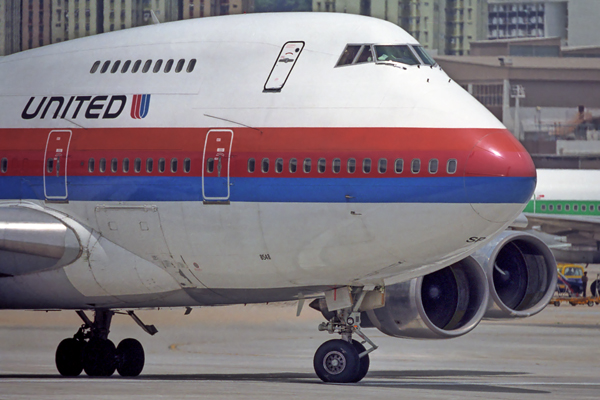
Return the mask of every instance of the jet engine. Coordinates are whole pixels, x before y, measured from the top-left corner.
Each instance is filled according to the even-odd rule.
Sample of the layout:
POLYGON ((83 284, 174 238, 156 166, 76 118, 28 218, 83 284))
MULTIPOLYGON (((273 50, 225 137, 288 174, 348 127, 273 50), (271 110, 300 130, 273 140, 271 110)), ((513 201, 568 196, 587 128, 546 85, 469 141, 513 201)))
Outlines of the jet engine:
POLYGON ((57 268, 70 264, 81 256, 81 247, 78 236, 73 229, 67 226, 64 222, 45 212, 31 208, 13 206, 15 207, 2 207, 1 212, 3 222, 0 223, 0 277, 7 276, 15 276, 57 268))
POLYGON ((556 270, 556 261, 551 251, 546 244, 533 235, 522 232, 506 231, 495 237, 481 249, 472 255, 485 270, 490 289, 490 301, 484 318, 515 318, 532 316, 543 310, 550 300, 555 290, 557 277, 556 270))
MULTIPOLYGON (((473 258, 469 257, 434 273, 385 287, 385 305, 380 308, 361 312, 361 324, 363 328, 376 327, 385 334, 396 337, 436 339, 458 337, 471 331, 482 319, 488 303, 489 292, 484 271, 473 258)), ((327 320, 331 319, 335 314, 327 309, 325 299, 317 299, 310 306, 320 311, 327 320)))

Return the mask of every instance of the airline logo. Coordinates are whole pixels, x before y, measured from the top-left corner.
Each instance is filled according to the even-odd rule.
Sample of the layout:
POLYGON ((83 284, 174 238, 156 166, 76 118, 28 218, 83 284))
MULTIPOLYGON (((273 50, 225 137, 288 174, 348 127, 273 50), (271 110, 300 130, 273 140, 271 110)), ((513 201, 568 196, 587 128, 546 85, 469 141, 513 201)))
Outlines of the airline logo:
POLYGON ((148 113, 149 109, 151 94, 138 94, 133 96, 133 100, 131 110, 131 117, 135 119, 142 119, 146 117, 148 113))
MULTIPOLYGON (((116 119, 121 115, 127 104, 128 100, 126 95, 100 95, 96 96, 72 96, 68 97, 58 96, 32 96, 24 107, 21 116, 23 120, 42 119, 64 119, 73 120, 78 118, 93 119, 116 119)), ((141 119, 147 116, 149 109, 151 94, 139 94, 132 97, 131 117, 135 119, 141 119)))

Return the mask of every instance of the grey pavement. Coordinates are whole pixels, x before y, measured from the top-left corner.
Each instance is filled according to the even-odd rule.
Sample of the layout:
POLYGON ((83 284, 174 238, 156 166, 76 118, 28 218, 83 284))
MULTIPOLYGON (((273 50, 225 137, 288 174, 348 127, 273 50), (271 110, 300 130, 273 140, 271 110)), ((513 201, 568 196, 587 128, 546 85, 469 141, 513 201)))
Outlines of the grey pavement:
POLYGON ((600 397, 600 306, 550 306, 539 315, 525 320, 484 321, 471 333, 459 339, 431 341, 390 338, 375 330, 366 331, 381 348, 371 354, 371 371, 361 383, 348 385, 322 384, 313 372, 312 361, 315 350, 322 342, 336 337, 315 329, 323 317, 307 306, 299 318, 295 317, 295 304, 273 305, 217 307, 194 310, 190 316, 184 316, 181 309, 138 312, 144 322, 156 325, 160 332, 152 337, 144 333, 126 316, 115 316, 110 337, 115 343, 126 337, 135 337, 143 343, 146 351, 146 366, 141 376, 132 379, 115 376, 108 378, 61 378, 54 368, 54 351, 62 339, 73 335, 81 322, 73 312, 0 311, 0 399, 186 399, 190 398, 241 399, 314 399, 318 397, 361 399, 417 398, 422 399, 593 399, 600 397))

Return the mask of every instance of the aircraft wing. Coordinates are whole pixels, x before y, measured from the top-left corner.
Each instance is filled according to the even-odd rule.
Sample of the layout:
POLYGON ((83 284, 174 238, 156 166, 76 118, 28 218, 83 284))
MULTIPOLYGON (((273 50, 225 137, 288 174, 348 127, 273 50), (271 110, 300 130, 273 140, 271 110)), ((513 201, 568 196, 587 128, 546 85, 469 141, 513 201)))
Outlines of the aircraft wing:
POLYGON ((600 237, 600 217, 588 216, 556 215, 533 214, 527 213, 528 225, 529 228, 538 227, 537 230, 548 234, 560 236, 577 236, 580 242, 583 237, 589 239, 590 244, 595 244, 600 237))

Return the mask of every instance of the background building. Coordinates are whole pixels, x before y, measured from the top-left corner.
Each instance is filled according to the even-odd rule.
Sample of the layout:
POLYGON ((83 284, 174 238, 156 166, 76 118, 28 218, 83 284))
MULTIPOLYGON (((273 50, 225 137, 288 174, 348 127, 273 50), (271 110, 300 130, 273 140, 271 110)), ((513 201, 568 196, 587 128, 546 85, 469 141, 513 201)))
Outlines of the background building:
POLYGON ((0 0, 0 56, 45 45, 106 32, 114 31, 153 23, 152 11, 160 22, 164 22, 216 15, 237 14, 254 11, 254 0, 0 0))
POLYGON ((20 51, 21 35, 21 8, 22 0, 4 0, 0 2, 0 56, 20 51))
POLYGON ((596 0, 488 0, 488 39, 520 38, 529 37, 560 37, 565 45, 572 46, 580 46, 597 45, 600 37, 600 1, 596 0))

